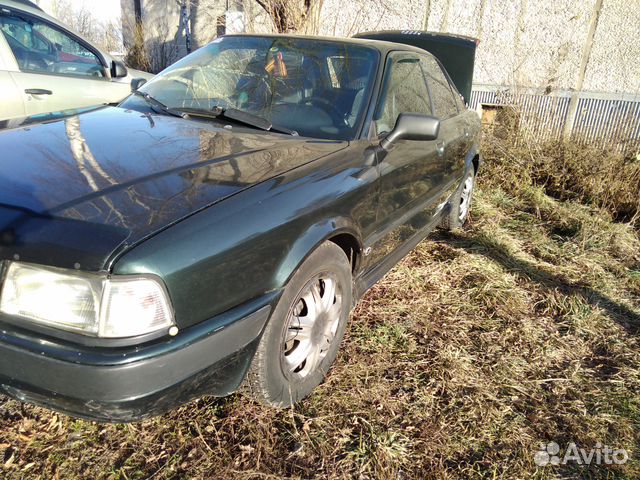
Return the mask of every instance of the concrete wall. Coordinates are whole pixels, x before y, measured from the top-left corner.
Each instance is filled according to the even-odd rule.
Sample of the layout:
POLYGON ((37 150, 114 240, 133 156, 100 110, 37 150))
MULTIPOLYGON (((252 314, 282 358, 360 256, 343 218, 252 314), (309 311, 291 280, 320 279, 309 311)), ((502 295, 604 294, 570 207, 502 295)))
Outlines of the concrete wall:
POLYGON ((467 35, 480 39, 476 67, 475 83, 510 86, 533 87, 545 91, 578 89, 594 91, 640 93, 640 34, 640 0, 505 0, 401 0, 394 2, 383 0, 354 0, 347 3, 339 0, 324 0, 320 33, 326 35, 349 36, 362 31, 384 29, 422 29, 467 35), (589 31, 592 21, 595 26, 593 41, 589 46, 589 31), (601 2, 599 13, 594 8, 601 2))
POLYGON ((412 29, 419 30, 423 28, 429 0, 351 0, 347 1, 341 0, 323 0, 318 31, 320 35, 348 37, 360 32, 370 30, 405 29, 412 29))
POLYGON ((428 20, 428 29, 468 35, 480 39, 478 55, 476 82, 486 84, 511 85, 557 89, 574 88, 575 74, 579 65, 592 7, 591 1, 561 0, 550 1, 530 0, 516 0, 506 1, 476 0, 469 2, 458 0, 435 2, 428 20))
MULTIPOLYGON (((640 93, 640 0, 344 0, 319 0, 321 4, 318 23, 311 28, 310 33, 348 37, 361 31, 390 29, 429 30, 467 35, 480 39, 477 55, 475 83, 500 86, 535 88, 543 92, 578 90, 613 92, 640 93)), ((174 0, 141 0, 146 40, 158 43, 163 39, 178 43, 177 57, 184 54, 184 41, 176 33, 180 23, 178 3, 174 0)), ((217 36, 216 23, 226 10, 226 0, 191 0, 191 11, 194 48, 203 45, 217 36)), ((245 11, 246 32, 271 32, 273 27, 267 15, 253 0, 231 0, 231 9, 245 11)), ((126 22, 133 17, 133 0, 121 0, 127 40, 126 22)))
POLYGON ((589 62, 586 69, 584 84, 584 89, 599 91, 623 91, 640 94, 640 0, 604 0, 595 34, 589 62))

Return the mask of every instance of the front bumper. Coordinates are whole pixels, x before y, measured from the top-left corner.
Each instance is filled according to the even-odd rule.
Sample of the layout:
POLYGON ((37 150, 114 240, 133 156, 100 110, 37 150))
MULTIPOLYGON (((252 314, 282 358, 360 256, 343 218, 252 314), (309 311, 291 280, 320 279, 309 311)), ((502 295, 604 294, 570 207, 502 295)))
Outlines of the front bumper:
POLYGON ((4 325, 0 326, 0 392, 19 400, 43 406, 78 417, 99 421, 116 422, 131 422, 159 414, 204 394, 223 396, 236 390, 244 378, 271 310, 273 295, 246 304, 181 332, 177 336, 144 345, 119 348, 89 347, 36 337, 31 333, 4 325))

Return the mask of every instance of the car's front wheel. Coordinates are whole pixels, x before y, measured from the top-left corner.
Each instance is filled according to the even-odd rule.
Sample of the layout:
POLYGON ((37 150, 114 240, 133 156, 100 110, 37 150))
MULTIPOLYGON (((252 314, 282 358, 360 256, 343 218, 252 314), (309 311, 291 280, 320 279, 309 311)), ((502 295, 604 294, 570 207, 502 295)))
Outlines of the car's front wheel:
POLYGON ((289 281, 266 327, 244 384, 244 392, 264 404, 279 407, 287 407, 307 396, 314 388, 322 382, 329 368, 334 361, 342 339, 352 304, 352 282, 350 261, 341 248, 331 242, 324 242, 300 266, 289 281))

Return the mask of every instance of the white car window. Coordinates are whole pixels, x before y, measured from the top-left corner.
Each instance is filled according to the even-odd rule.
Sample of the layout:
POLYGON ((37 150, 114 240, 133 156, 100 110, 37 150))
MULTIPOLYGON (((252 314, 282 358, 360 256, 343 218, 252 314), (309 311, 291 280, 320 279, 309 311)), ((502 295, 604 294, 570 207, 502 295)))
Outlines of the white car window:
POLYGON ((65 75, 99 77, 105 77, 105 70, 97 56, 86 47, 64 32, 38 20, 12 14, 0 13, 0 29, 13 53, 21 71, 65 75))

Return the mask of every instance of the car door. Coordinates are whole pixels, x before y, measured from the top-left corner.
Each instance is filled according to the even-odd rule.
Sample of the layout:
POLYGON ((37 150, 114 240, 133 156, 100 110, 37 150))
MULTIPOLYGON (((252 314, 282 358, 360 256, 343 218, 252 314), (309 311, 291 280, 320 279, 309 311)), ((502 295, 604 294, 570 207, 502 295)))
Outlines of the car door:
POLYGON ((99 55, 94 49, 71 33, 67 32, 55 25, 26 13, 13 10, 7 12, 3 9, 0 13, 0 30, 15 60, 17 68, 9 74, 20 91, 27 115, 31 115, 60 110, 85 107, 110 102, 117 102, 127 95, 129 86, 110 81, 108 72, 99 55))
POLYGON ((9 64, 12 64, 12 54, 2 35, 0 35, 0 128, 5 127, 1 122, 6 119, 21 117, 25 115, 23 97, 17 85, 11 75, 9 64))
MULTIPOLYGON (((444 153, 440 139, 433 141, 421 141, 399 140, 387 151, 381 149, 378 153, 378 164, 380 179, 380 197, 378 213, 379 228, 372 241, 371 260, 374 265, 401 246, 414 235, 421 232, 431 224, 438 210, 443 205, 442 190, 444 167, 444 153)), ((418 113, 426 115, 433 115, 429 92, 418 54, 407 52, 391 52, 387 59, 382 89, 372 124, 378 141, 392 131, 400 113, 418 113)))
POLYGON ((460 114, 454 90, 441 65, 436 58, 430 55, 422 55, 420 61, 427 80, 435 115, 440 121, 440 148, 444 149, 444 157, 443 185, 448 194, 453 194, 463 177, 465 165, 465 156, 467 148, 469 134, 460 114))

